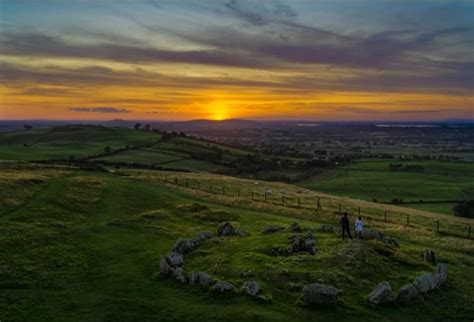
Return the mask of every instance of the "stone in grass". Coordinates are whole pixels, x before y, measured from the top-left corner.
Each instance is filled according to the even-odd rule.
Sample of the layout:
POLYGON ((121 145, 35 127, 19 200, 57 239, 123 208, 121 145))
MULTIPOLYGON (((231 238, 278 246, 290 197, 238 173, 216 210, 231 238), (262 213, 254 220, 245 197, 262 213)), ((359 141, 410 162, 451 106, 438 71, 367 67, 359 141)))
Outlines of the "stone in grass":
POLYGON ((317 226, 316 230, 319 232, 330 233, 334 233, 335 230, 333 226, 331 225, 325 224, 321 224, 317 226))
POLYGON ((382 240, 384 244, 385 244, 393 248, 399 248, 399 244, 397 240, 395 238, 388 236, 384 236, 382 240))
POLYGON ((173 251, 168 254, 166 259, 170 266, 174 267, 181 266, 184 264, 184 258, 182 254, 175 251, 173 251))
POLYGON ((161 258, 160 262, 159 263, 159 272, 160 276, 168 276, 172 275, 173 271, 173 268, 171 267, 166 259, 167 258, 161 258))
POLYGON ((418 291, 415 286, 411 283, 408 284, 400 288, 399 293, 398 291, 397 302, 403 303, 401 302, 408 302, 414 300, 418 297, 418 291))
POLYGON ((220 226, 219 227, 217 232, 217 236, 221 237, 226 236, 232 236, 237 234, 237 230, 228 222, 226 222, 220 226))
POLYGON ((274 225, 269 225, 261 232, 264 234, 271 234, 279 232, 283 230, 285 228, 280 226, 274 225))
POLYGON ((434 251, 432 250, 427 249, 423 251, 421 256, 424 260, 429 262, 434 263, 436 262, 436 255, 434 251))
POLYGON ((290 231, 297 233, 299 233, 303 231, 303 230, 299 225, 298 223, 294 222, 293 222, 290 227, 290 231))
POLYGON ((227 281, 220 281, 216 283, 215 283, 212 288, 214 291, 222 293, 229 293, 234 291, 235 289, 235 288, 232 284, 227 281))
POLYGON ((362 231, 361 238, 364 240, 383 240, 384 236, 384 233, 380 231, 373 229, 366 229, 362 231))
POLYGON ((413 285, 415 286, 419 293, 426 293, 434 289, 434 285, 436 284, 433 274, 429 273, 426 273, 415 278, 413 285))
POLYGON ((211 238, 215 235, 212 232, 208 231, 203 231, 205 232, 200 232, 194 237, 198 240, 202 241, 209 238, 211 238))
POLYGON ((183 239, 181 238, 177 240, 172 250, 173 251, 179 253, 184 254, 195 248, 198 244, 199 243, 197 240, 193 239, 183 239))
POLYGON ((255 281, 246 281, 241 288, 241 292, 248 295, 253 296, 257 296, 262 290, 259 283, 255 281))
POLYGON ((307 238, 305 241, 305 250, 311 254, 315 254, 316 250, 316 240, 313 238, 307 238))
POLYGON ((368 301, 372 304, 377 305, 386 304, 390 303, 394 301, 394 298, 391 286, 390 286, 389 282, 385 281, 384 281, 380 283, 375 287, 375 288, 368 296, 368 301))
POLYGON ((305 285, 302 291, 303 297, 303 301, 305 305, 310 305, 333 306, 338 303, 338 295, 339 291, 332 286, 323 284, 315 283, 305 285))
POLYGON ((207 273, 205 272, 196 272, 194 271, 189 274, 188 278, 189 284, 194 285, 194 284, 198 284, 204 287, 208 287, 214 284, 215 282, 213 277, 207 273))
POLYGON ((440 274, 442 277, 444 282, 445 279, 446 281, 447 276, 447 272, 448 266, 446 263, 439 263, 436 267, 436 274, 440 274))

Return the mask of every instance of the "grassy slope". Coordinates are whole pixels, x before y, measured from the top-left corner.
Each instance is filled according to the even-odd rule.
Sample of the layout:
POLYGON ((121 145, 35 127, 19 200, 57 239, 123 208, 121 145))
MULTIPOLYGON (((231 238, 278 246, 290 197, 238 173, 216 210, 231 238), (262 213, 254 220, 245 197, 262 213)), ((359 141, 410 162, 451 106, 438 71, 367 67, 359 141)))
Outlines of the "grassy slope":
POLYGON ((72 125, 53 128, 28 131, 23 131, 0 133, 0 160, 39 160, 59 158, 66 158, 72 155, 79 157, 84 157, 104 152, 106 146, 116 149, 139 143, 152 143, 159 139, 161 135, 155 133, 139 131, 123 128, 111 128, 99 126, 84 126, 86 125, 74 126, 72 125))
MULTIPOLYGON (((390 257, 375 254, 376 245, 357 243, 342 244, 336 236, 317 234, 320 251, 316 256, 297 256, 290 258, 269 257, 261 253, 265 246, 284 243, 289 233, 264 238, 259 232, 266 224, 277 223, 287 226, 295 219, 270 214, 260 210, 247 210, 215 204, 206 199, 142 181, 84 172, 12 171, 3 175, 1 186, 10 185, 9 194, 15 206, 0 207, 0 316, 6 320, 74 321, 121 320, 174 320, 181 321, 244 320, 300 320, 313 321, 342 320, 379 321, 383 320, 458 321, 472 317, 473 282, 469 279, 474 263, 472 242, 449 237, 435 237, 430 233, 391 226, 381 227, 402 241, 402 251, 390 257), (230 279, 237 284, 243 280, 237 272, 251 269, 273 297, 273 304, 260 303, 240 296, 224 297, 170 281, 153 279, 158 258, 167 252, 178 237, 190 236, 199 231, 217 228, 216 223, 196 219, 194 214, 175 207, 197 201, 214 209, 241 216, 235 224, 252 234, 248 237, 227 239, 217 244, 207 243, 191 255, 186 265, 190 268, 201 268, 230 279), (434 248, 442 261, 450 263, 450 277, 443 289, 426 296, 423 302, 402 308, 371 309, 365 305, 363 298, 373 286, 387 275, 396 287, 412 278, 417 272, 433 270, 418 259, 419 250, 427 247, 434 248), (342 297, 345 304, 334 310, 300 308, 294 303, 300 291, 287 291, 284 287, 289 278, 302 283, 319 279, 337 284, 343 291, 342 297), (366 261, 349 270, 343 269, 344 263, 359 252, 358 248, 362 249, 366 261), (24 178, 42 178, 31 192, 24 188, 24 178), (146 219, 139 214, 154 211, 156 219, 146 219), (349 258, 339 255, 343 247, 349 258), (290 273, 280 273, 286 267, 290 273)), ((315 221, 298 220, 302 226, 315 227, 315 221)))
MULTIPOLYGON (((381 161, 377 162, 361 162, 349 166, 327 171, 323 173, 301 181, 297 183, 306 188, 338 195, 369 200, 375 199, 384 202, 397 198, 407 201, 420 200, 461 200, 467 197, 465 192, 474 188, 474 164, 435 161, 421 162, 406 162, 406 164, 418 164, 424 166, 425 173, 389 172, 388 165, 394 161, 381 161)), ((421 205, 405 205, 416 209, 451 214, 454 204, 423 204, 421 205)))

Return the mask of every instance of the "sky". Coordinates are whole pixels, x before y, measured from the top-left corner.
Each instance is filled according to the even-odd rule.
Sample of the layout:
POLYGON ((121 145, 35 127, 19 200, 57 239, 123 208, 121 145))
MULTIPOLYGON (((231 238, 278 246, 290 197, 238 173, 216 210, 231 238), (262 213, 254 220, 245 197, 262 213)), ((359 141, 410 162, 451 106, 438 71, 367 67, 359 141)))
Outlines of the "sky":
POLYGON ((474 119, 474 1, 452 0, 254 0, 183 0, 179 1, 139 0, 0 0, 0 119, 53 119, 98 120, 118 119, 155 120, 223 119, 236 118, 270 120, 283 119, 306 120, 415 120, 474 119))

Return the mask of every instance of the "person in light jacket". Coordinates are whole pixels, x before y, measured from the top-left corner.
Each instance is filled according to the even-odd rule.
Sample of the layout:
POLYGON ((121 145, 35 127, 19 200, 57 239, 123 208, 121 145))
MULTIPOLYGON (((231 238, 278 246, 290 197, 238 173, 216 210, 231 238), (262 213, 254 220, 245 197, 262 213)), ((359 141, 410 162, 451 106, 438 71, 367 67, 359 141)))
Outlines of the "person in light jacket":
POLYGON ((357 220, 355 222, 355 235, 356 239, 361 239, 362 232, 364 227, 364 222, 361 216, 359 216, 357 220))

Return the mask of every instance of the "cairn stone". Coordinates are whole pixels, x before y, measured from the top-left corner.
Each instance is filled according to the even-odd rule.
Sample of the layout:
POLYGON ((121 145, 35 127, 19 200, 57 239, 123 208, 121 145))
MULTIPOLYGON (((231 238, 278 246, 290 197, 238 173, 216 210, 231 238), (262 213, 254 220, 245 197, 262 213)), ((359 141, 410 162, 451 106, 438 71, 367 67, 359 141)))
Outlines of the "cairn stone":
POLYGON ((198 284, 203 287, 208 287, 214 284, 215 282, 213 277, 212 276, 205 272, 194 272, 194 271, 189 274, 188 278, 189 284, 194 285, 194 284, 198 284))
POLYGON ((167 258, 162 258, 159 263, 159 274, 162 276, 169 276, 173 274, 173 268, 171 267, 166 259, 167 258))
POLYGON ((253 296, 257 296, 262 290, 259 283, 255 281, 248 281, 244 283, 244 284, 241 288, 241 292, 248 295, 253 296))
POLYGON ((316 250, 316 240, 313 238, 307 238, 305 241, 305 250, 311 254, 315 254, 316 250))
POLYGON ((175 252, 179 253, 184 254, 195 248, 198 244, 196 240, 192 239, 185 239, 179 238, 181 239, 178 239, 173 248, 172 251, 175 252))
POLYGON ((397 302, 408 302, 414 300, 418 297, 418 291, 416 287, 411 283, 408 284, 400 288, 397 298, 397 302))
POLYGON ((334 227, 331 225, 325 224, 321 224, 317 226, 316 230, 319 232, 330 233, 334 233, 335 231, 334 227))
POLYGON ((419 293, 426 293, 432 290, 433 289, 436 282, 433 278, 433 274, 429 273, 426 273, 415 278, 413 285, 415 286, 419 293))
POLYGON ((280 226, 274 225, 269 225, 261 232, 264 234, 271 234, 279 232, 283 230, 285 228, 280 226))
POLYGON ((399 248, 399 243, 395 238, 388 236, 384 236, 382 240, 384 244, 385 244, 393 248, 399 248))
POLYGON ((394 301, 394 298, 391 286, 390 286, 389 282, 385 281, 384 281, 380 283, 375 287, 375 288, 368 296, 368 300, 370 303, 375 305, 386 304, 390 303, 394 301))
POLYGON ((302 291, 303 297, 303 301, 305 305, 311 305, 313 304, 318 305, 329 306, 336 305, 338 301, 338 295, 339 291, 332 286, 323 284, 315 283, 305 285, 302 291))
POLYGON ((424 260, 429 262, 434 263, 436 262, 436 255, 434 251, 432 250, 427 249, 423 251, 421 256, 424 260))
POLYGON ((173 251, 169 253, 166 259, 170 266, 174 267, 181 266, 184 264, 184 258, 182 254, 174 251, 173 251))
POLYGON ((216 283, 215 283, 212 288, 215 291, 223 293, 229 292, 233 292, 235 289, 235 288, 232 284, 227 281, 220 281, 216 283))
POLYGON ((221 237, 226 236, 232 236, 237 234, 236 231, 236 229, 228 222, 223 223, 218 229, 217 234, 217 236, 221 237))
POLYGON ((362 231, 361 238, 364 240, 383 240, 384 236, 384 233, 380 231, 373 229, 366 229, 362 231))
POLYGON ((303 231, 301 227, 300 227, 298 223, 294 222, 293 222, 290 227, 290 231, 297 233, 301 233, 303 231))

